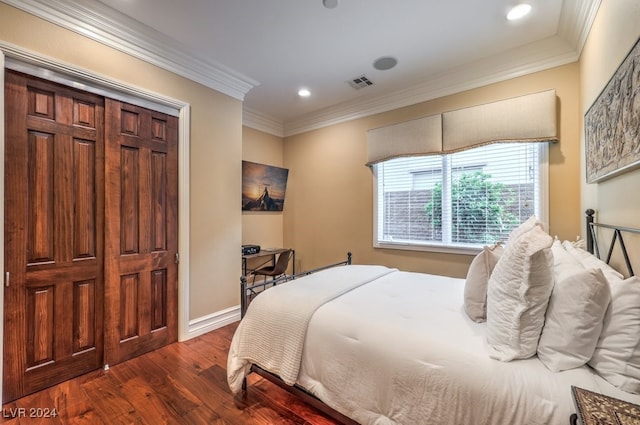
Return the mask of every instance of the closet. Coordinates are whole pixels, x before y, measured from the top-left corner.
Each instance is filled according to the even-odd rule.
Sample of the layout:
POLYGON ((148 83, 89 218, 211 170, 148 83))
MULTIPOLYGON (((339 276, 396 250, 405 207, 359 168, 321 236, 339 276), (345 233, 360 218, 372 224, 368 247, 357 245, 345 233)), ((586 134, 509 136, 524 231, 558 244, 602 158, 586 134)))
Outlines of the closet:
POLYGON ((178 121, 176 117, 112 99, 92 94, 5 69, 5 269, 3 403, 99 368, 115 364, 177 340, 177 175, 178 121))

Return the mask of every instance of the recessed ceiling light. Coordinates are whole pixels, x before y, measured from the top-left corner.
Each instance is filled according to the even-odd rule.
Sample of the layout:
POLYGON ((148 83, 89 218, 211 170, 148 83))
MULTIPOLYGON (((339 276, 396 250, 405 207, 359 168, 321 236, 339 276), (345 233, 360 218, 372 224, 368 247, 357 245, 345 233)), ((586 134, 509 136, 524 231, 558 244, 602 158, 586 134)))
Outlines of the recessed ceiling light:
POLYGON ((386 56, 376 59, 373 63, 374 68, 378 70, 388 70, 396 66, 398 60, 394 58, 389 56, 386 56))
POLYGON ((532 8, 530 4, 523 3, 517 5, 510 9, 510 10, 507 15, 507 19, 510 20, 517 20, 522 18, 528 14, 530 13, 531 9, 532 8))
POLYGON ((339 2, 339 0, 322 0, 323 5, 325 8, 332 9, 337 7, 339 2))
POLYGON ((301 97, 305 98, 310 96, 311 94, 311 92, 307 89, 303 88, 298 91, 298 95, 301 97))

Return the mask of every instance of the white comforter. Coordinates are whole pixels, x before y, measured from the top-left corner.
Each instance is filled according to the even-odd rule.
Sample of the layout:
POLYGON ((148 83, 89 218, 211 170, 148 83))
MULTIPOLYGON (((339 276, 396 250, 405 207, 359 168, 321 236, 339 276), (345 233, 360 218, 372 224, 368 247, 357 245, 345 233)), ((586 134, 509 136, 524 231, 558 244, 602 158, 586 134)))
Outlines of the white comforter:
MULTIPOLYGON (((536 358, 506 362, 489 359, 485 336, 485 325, 470 321, 462 309, 464 280, 446 277, 394 271, 349 291, 317 308, 308 325, 297 383, 338 411, 362 424, 510 424, 566 424, 573 407, 570 390, 571 385, 593 390, 638 403, 640 397, 617 390, 586 367, 553 374, 536 358)), ((231 386, 246 373, 248 361, 238 354, 239 332, 235 333, 229 353, 228 374, 231 386)))
POLYGON ((291 281, 272 288, 263 293, 250 304, 249 312, 236 330, 235 357, 230 357, 227 370, 230 371, 228 380, 232 391, 237 393, 241 388, 242 380, 252 362, 278 375, 289 385, 294 385, 298 377, 308 323, 316 310, 327 302, 345 293, 396 270, 381 266, 353 266, 348 267, 336 267, 295 282, 291 281))

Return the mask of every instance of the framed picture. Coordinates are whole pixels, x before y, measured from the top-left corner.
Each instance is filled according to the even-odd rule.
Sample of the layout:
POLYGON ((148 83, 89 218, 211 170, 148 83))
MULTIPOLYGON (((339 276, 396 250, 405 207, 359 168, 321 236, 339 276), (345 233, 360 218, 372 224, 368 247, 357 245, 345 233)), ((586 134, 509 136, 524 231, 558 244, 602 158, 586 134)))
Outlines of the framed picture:
POLYGON ((588 183, 595 183, 640 166, 640 39, 639 39, 585 115, 585 136, 586 178, 588 183))
POLYGON ((288 173, 288 169, 246 161, 242 161, 242 211, 282 211, 284 206, 288 173))

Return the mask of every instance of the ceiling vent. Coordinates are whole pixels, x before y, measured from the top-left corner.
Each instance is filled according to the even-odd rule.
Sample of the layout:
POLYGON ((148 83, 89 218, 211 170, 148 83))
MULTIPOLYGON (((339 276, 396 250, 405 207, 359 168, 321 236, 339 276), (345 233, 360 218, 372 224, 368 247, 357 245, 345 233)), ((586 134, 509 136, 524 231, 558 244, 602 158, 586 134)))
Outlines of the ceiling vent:
POLYGON ((375 84, 364 75, 362 75, 360 76, 348 81, 349 85, 355 89, 357 90, 360 89, 371 86, 375 84))

